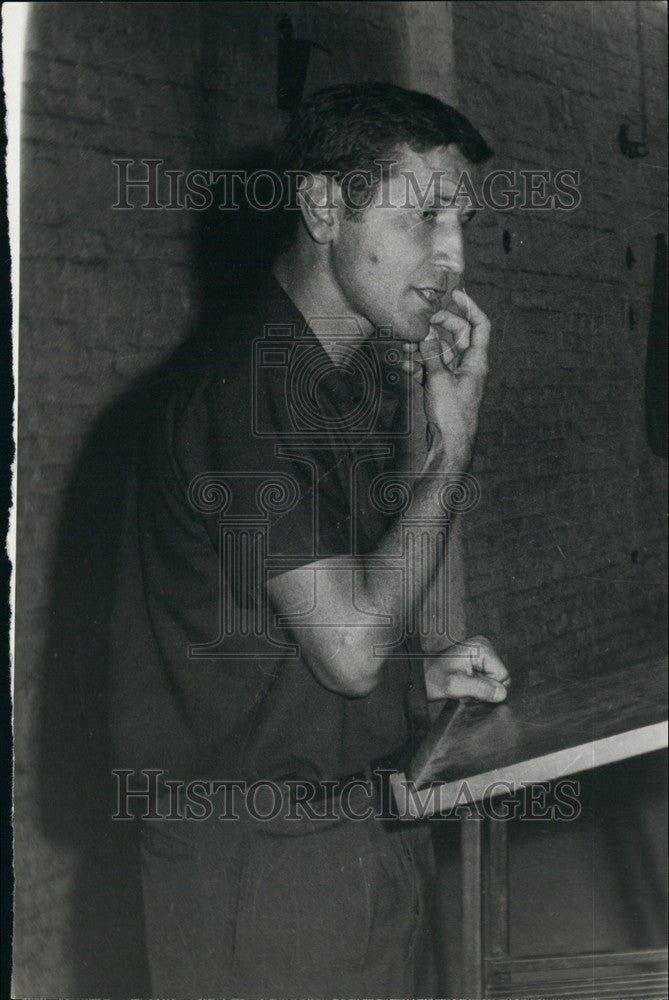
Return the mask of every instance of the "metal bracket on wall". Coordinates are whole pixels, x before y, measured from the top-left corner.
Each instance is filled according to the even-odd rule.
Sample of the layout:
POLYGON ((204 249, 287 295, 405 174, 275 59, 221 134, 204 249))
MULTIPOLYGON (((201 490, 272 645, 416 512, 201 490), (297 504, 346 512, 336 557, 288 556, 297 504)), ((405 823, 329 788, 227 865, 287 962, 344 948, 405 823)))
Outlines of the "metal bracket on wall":
POLYGON ((636 0, 635 10, 637 60, 639 71, 639 122, 640 140, 633 140, 629 139, 627 123, 621 124, 618 134, 619 147, 622 154, 632 159, 645 157, 649 153, 648 144, 646 81, 646 52, 643 26, 642 5, 641 0, 636 0))
POLYGON ((316 48, 332 56, 331 50, 318 42, 304 39, 295 39, 291 15, 285 14, 278 19, 278 58, 277 103, 279 109, 283 111, 292 111, 301 101, 312 49, 316 48))

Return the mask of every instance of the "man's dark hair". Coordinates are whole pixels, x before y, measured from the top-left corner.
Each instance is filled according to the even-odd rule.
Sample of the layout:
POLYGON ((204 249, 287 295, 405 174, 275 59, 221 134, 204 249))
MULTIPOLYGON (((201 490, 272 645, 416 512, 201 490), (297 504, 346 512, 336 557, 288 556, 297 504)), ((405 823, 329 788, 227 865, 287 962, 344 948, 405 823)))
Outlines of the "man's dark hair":
POLYGON ((384 83, 368 83, 337 86, 321 90, 308 97, 292 114, 280 144, 279 153, 284 168, 309 172, 335 171, 340 177, 352 170, 375 170, 374 160, 386 158, 403 144, 420 153, 438 146, 456 145, 471 164, 483 163, 494 154, 480 134, 462 114, 449 105, 430 95, 384 83))
MULTIPOLYGON (((325 173, 339 180, 353 171, 365 172, 371 178, 373 191, 382 176, 377 160, 389 160, 403 144, 419 154, 439 146, 455 145, 470 163, 479 164, 489 159, 494 152, 465 116, 449 105, 427 94, 384 83, 364 83, 330 87, 311 94, 292 114, 278 146, 278 159, 281 170, 303 173, 325 173)), ((353 190, 369 187, 361 180, 352 185, 353 190)), ((295 213, 289 212, 293 219, 284 221, 294 230, 295 213)))

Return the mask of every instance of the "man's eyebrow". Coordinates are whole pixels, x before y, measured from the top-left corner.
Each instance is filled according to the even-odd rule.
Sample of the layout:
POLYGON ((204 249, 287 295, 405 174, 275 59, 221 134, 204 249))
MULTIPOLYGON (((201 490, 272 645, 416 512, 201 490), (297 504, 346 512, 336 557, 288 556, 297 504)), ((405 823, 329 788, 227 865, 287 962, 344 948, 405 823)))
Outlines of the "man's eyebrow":
POLYGON ((468 208, 467 211, 478 211, 478 206, 472 200, 467 190, 461 188, 459 189, 454 187, 452 191, 438 190, 433 189, 428 192, 429 196, 425 200, 432 207, 454 208, 462 205, 471 204, 473 208, 468 208))
POLYGON ((473 206, 463 211, 462 216, 462 224, 467 225, 473 221, 476 217, 482 210, 473 206))
POLYGON ((430 200, 425 206, 426 208, 437 209, 441 208, 448 209, 460 209, 460 214, 467 223, 476 217, 481 211, 482 207, 472 203, 465 192, 461 192, 454 199, 453 195, 445 195, 430 200))
MULTIPOLYGON (((436 193, 435 204, 445 207, 453 207, 456 194, 456 191, 450 192, 441 191, 436 193)), ((456 196, 460 198, 460 195, 456 196)))
POLYGON ((445 207, 453 207, 454 201, 462 196, 462 192, 455 183, 450 183, 447 187, 439 186, 440 187, 433 186, 429 192, 435 205, 439 204, 445 207))

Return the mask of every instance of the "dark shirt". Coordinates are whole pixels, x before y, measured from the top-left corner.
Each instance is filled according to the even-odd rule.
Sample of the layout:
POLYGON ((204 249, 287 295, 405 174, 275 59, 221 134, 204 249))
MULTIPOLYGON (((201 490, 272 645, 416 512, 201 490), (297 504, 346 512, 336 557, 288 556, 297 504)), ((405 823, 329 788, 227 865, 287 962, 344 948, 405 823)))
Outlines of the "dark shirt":
POLYGON ((344 368, 335 366, 295 306, 272 278, 249 307, 228 318, 216 335, 193 342, 147 389, 146 415, 138 434, 119 559, 119 582, 113 629, 112 723, 115 767, 162 769, 171 777, 234 780, 298 778, 304 780, 340 779, 401 750, 425 717, 425 692, 420 661, 408 659, 401 644, 383 666, 377 688, 366 697, 346 697, 324 688, 299 653, 299 628, 279 627, 265 594, 266 572, 278 573, 331 556, 373 551, 390 522, 370 499, 369 487, 391 458, 387 437, 401 413, 400 397, 372 344, 344 368))

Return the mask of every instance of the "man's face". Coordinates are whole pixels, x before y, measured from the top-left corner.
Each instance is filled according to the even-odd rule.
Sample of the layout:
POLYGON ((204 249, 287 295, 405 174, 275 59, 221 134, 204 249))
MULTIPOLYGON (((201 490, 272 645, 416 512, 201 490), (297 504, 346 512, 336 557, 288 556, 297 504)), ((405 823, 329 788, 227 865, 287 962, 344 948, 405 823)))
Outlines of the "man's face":
POLYGON ((403 146, 396 156, 396 165, 375 193, 371 205, 355 219, 345 219, 342 206, 339 230, 331 246, 331 270, 344 309, 358 317, 367 333, 375 326, 392 326, 394 338, 417 342, 428 334, 430 317, 446 304, 464 269, 463 228, 473 213, 464 196, 451 201, 463 171, 473 169, 456 147, 450 146, 419 153, 403 146))

